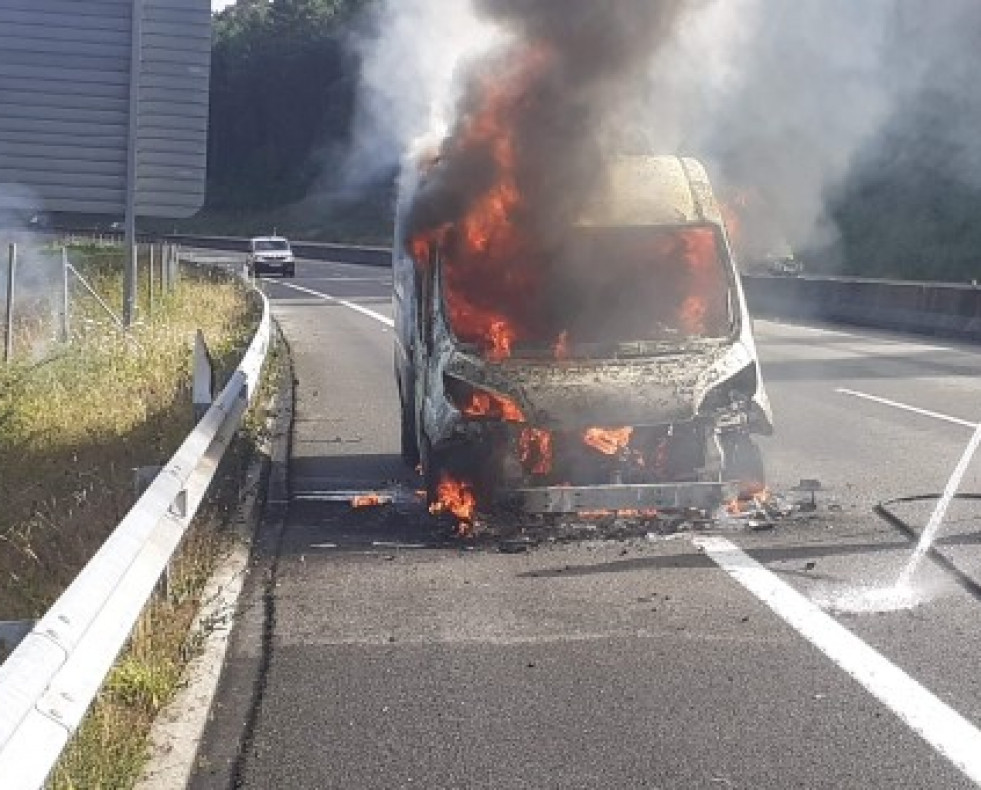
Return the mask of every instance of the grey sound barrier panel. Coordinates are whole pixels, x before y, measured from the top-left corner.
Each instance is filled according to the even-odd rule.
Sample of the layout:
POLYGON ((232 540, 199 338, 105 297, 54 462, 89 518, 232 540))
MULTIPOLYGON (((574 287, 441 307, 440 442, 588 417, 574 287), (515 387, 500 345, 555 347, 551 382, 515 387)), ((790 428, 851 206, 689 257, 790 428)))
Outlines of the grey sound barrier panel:
POLYGON ((194 214, 203 204, 205 184, 211 25, 210 0, 0 0, 0 208, 122 215, 125 211, 128 147, 130 136, 130 79, 134 9, 139 9, 140 52, 136 111, 136 215, 146 217, 182 218, 194 214))

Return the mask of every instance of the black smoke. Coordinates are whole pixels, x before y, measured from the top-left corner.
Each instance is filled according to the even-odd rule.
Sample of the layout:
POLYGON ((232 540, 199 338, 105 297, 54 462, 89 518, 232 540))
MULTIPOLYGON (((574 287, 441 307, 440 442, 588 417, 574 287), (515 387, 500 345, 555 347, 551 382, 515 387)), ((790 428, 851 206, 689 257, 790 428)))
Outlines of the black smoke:
POLYGON ((570 222, 603 175, 603 158, 617 148, 615 120, 625 100, 639 90, 653 55, 671 35, 686 5, 682 0, 619 0, 614 3, 598 3, 593 0, 476 0, 476 14, 508 32, 505 46, 469 63, 461 79, 462 90, 453 114, 454 122, 439 151, 438 162, 414 199, 409 223, 414 233, 456 222, 503 176, 498 135, 489 134, 474 144, 474 129, 494 106, 493 117, 503 122, 515 160, 507 162, 522 198, 523 214, 512 219, 522 224, 527 235, 546 244, 570 222))

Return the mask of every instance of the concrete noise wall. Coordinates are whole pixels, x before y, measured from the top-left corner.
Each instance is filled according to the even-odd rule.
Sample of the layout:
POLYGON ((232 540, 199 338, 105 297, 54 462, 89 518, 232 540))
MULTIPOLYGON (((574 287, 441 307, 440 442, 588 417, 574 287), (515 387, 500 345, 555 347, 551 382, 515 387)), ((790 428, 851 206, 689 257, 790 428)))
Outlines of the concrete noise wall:
POLYGON ((750 311, 754 315, 788 319, 821 320, 975 340, 981 340, 981 287, 964 284, 927 283, 849 278, 743 276, 743 282, 750 311))

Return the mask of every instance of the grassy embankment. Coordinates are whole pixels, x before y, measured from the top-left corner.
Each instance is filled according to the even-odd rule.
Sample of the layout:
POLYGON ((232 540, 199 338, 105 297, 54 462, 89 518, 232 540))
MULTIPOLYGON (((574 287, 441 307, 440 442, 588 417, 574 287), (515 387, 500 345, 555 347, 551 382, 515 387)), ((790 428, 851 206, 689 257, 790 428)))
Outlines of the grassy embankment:
MULTIPOLYGON (((149 311, 143 278, 141 323, 125 334, 114 327, 105 312, 78 287, 73 287, 72 344, 52 350, 44 363, 16 363, 0 370, 0 594, 0 619, 32 619, 42 614, 96 550, 135 501, 133 467, 164 464, 192 428, 190 396, 191 351, 195 329, 202 329, 219 370, 219 384, 237 363, 254 332, 258 314, 240 283, 184 272, 174 291, 160 296, 149 311)), ((156 712, 175 694, 183 667, 193 655, 200 636, 188 633, 203 585, 231 538, 221 528, 237 499, 239 474, 257 438, 256 416, 252 416, 252 433, 232 449, 220 496, 206 508, 186 540, 165 597, 160 595, 147 611, 50 783, 55 788, 118 788, 131 786, 145 758, 145 736, 156 712)), ((117 312, 121 301, 120 250, 91 248, 73 250, 72 261, 117 312)))

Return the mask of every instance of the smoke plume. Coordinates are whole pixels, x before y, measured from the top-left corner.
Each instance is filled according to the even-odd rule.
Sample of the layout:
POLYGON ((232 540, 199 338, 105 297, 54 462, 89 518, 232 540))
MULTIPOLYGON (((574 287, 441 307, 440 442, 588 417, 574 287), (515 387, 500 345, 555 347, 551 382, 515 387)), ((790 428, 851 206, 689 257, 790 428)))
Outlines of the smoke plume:
POLYGON ((612 149, 610 120, 625 100, 634 95, 647 71, 651 56, 670 36, 683 8, 682 0, 623 0, 609 7, 588 0, 549 0, 532 4, 516 0, 476 0, 476 15, 504 31, 506 43, 471 63, 460 76, 462 88, 453 115, 455 121, 438 152, 438 160, 422 193, 417 196, 409 223, 413 231, 428 230, 457 220, 496 185, 504 185, 522 196, 523 235, 547 245, 554 234, 562 232, 602 176, 602 158, 612 149))
POLYGON ((501 88, 514 116, 519 174, 536 199, 545 195, 552 215, 569 210, 568 201, 588 187, 598 159, 610 151, 689 154, 704 160, 720 194, 738 210, 746 232, 742 247, 747 258, 782 249, 826 246, 836 239, 835 208, 845 193, 913 159, 929 160, 967 189, 981 189, 981 149, 976 132, 981 116, 976 88, 981 14, 973 0, 952 0, 941 7, 924 0, 632 0, 603 4, 581 0, 388 0, 381 5, 377 38, 363 46, 364 75, 357 132, 359 173, 397 164, 417 140, 443 141, 439 183, 418 207, 417 221, 423 225, 454 216, 493 174, 490 159, 463 158, 452 142, 476 116, 491 84, 501 88))

